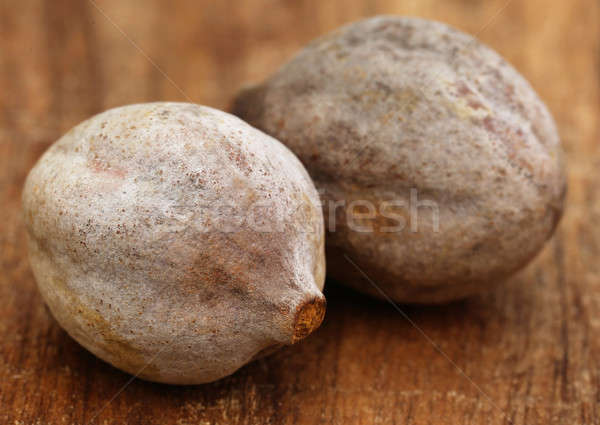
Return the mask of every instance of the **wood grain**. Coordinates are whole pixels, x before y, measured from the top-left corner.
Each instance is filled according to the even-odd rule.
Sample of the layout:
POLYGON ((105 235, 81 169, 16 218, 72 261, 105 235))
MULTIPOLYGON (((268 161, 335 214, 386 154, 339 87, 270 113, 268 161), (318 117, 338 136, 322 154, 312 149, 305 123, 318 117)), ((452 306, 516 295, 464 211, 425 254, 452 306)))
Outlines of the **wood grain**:
POLYGON ((600 175, 600 5, 597 1, 503 0, 375 0, 285 1, 281 0, 189 1, 181 2, 96 0, 105 17, 89 0, 0 1, 0 301, 0 423, 13 424, 430 424, 600 424, 600 191, 596 188, 600 175), (213 384, 193 387, 172 387, 135 380, 115 397, 131 377, 108 366, 81 348, 60 329, 40 300, 27 260, 19 197, 27 172, 44 150, 64 132, 90 115, 117 105, 154 100, 189 100, 225 109, 240 85, 264 78, 307 41, 347 21, 378 13, 408 14, 443 20, 475 35, 499 51, 531 81, 555 115, 569 160, 568 210, 554 239, 528 268, 491 293, 443 307, 402 307, 411 320, 435 343, 444 356, 392 306, 363 297, 328 282, 328 311, 323 327, 304 342, 249 365, 231 377, 213 384))

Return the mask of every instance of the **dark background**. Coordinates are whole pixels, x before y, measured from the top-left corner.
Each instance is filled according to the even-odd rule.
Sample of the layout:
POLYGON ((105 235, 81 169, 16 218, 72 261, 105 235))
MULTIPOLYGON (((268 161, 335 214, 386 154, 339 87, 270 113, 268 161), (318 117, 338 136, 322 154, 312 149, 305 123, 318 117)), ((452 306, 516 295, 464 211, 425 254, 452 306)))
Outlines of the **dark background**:
POLYGON ((599 423, 600 379, 600 194, 596 187, 600 174, 599 129, 600 95, 600 1, 499 0, 306 0, 167 1, 79 0, 0 0, 0 423, 5 424, 223 424, 586 424, 599 423), (130 378, 83 350, 61 330, 43 305, 27 262, 24 231, 20 215, 20 192, 28 170, 47 147, 71 127, 94 114, 117 105, 158 100, 190 101, 226 109, 239 86, 266 77, 307 41, 346 22, 379 13, 415 15, 444 21, 477 36, 502 54, 525 75, 547 103, 557 121, 570 164, 568 210, 553 240, 530 266, 495 291, 444 307, 402 307, 430 341, 389 304, 374 301, 333 285, 326 291, 329 307, 323 327, 305 341, 252 364, 218 383, 195 387, 170 387, 136 380, 119 393, 130 378))

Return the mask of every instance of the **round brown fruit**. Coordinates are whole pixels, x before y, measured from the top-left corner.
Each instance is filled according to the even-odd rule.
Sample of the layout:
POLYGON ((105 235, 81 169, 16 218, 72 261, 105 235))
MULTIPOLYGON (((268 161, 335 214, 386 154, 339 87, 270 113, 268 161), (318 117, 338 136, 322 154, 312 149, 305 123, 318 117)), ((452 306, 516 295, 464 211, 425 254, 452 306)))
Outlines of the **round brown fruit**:
POLYGON ((561 216, 566 187, 562 153, 557 129, 547 108, 522 76, 496 53, 472 37, 443 24, 422 19, 381 16, 348 25, 314 41, 264 83, 242 91, 234 103, 234 113, 287 145, 298 155, 322 193, 328 230, 327 243, 328 269, 333 278, 379 297, 386 295, 400 302, 443 302, 471 295, 507 278, 533 258, 553 232, 561 216))
POLYGON ((31 171, 23 193, 23 208, 29 236, 30 261, 42 296, 60 325, 76 340, 99 357, 121 369, 149 380, 175 384, 200 384, 227 376, 248 362, 278 346, 293 343, 307 336, 320 325, 324 312, 324 230, 318 194, 303 166, 285 146, 229 114, 202 106, 179 103, 152 103, 121 107, 99 114, 74 128, 51 147, 31 171))

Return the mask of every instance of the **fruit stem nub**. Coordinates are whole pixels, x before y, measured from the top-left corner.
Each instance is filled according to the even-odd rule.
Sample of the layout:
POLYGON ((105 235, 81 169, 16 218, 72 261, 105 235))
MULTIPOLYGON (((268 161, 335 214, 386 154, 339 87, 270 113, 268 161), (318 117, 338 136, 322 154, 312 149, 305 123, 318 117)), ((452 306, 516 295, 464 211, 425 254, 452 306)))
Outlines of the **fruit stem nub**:
POLYGON ((314 297, 308 301, 303 303, 297 307, 294 324, 294 330, 292 338, 292 345, 306 337, 319 327, 324 317, 326 306, 326 299, 321 295, 314 297))

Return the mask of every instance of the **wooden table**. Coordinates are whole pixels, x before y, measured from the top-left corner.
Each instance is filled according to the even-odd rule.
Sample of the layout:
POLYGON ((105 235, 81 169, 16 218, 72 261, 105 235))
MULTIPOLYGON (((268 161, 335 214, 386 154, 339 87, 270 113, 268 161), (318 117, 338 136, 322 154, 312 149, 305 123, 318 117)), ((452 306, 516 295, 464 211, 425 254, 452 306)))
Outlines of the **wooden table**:
POLYGON ((596 185, 600 176, 600 5, 599 1, 501 0, 317 0, 313 1, 251 0, 161 1, 83 0, 8 0, 0 2, 0 343, 0 424, 392 424, 600 424, 600 192, 596 185), (62 331, 42 303, 28 265, 20 207, 20 190, 29 169, 48 146, 71 127, 95 113, 122 104, 160 100, 188 100, 225 109, 240 85, 266 77, 307 41, 349 20, 380 13, 417 15, 445 21, 477 36, 500 52, 529 79, 555 114, 570 162, 568 209, 554 239, 528 268, 491 293, 443 307, 402 307, 421 332, 387 303, 370 300, 333 284, 326 290, 329 306, 324 326, 304 342, 249 365, 225 380, 204 386, 174 387, 134 380, 92 356, 62 331))

